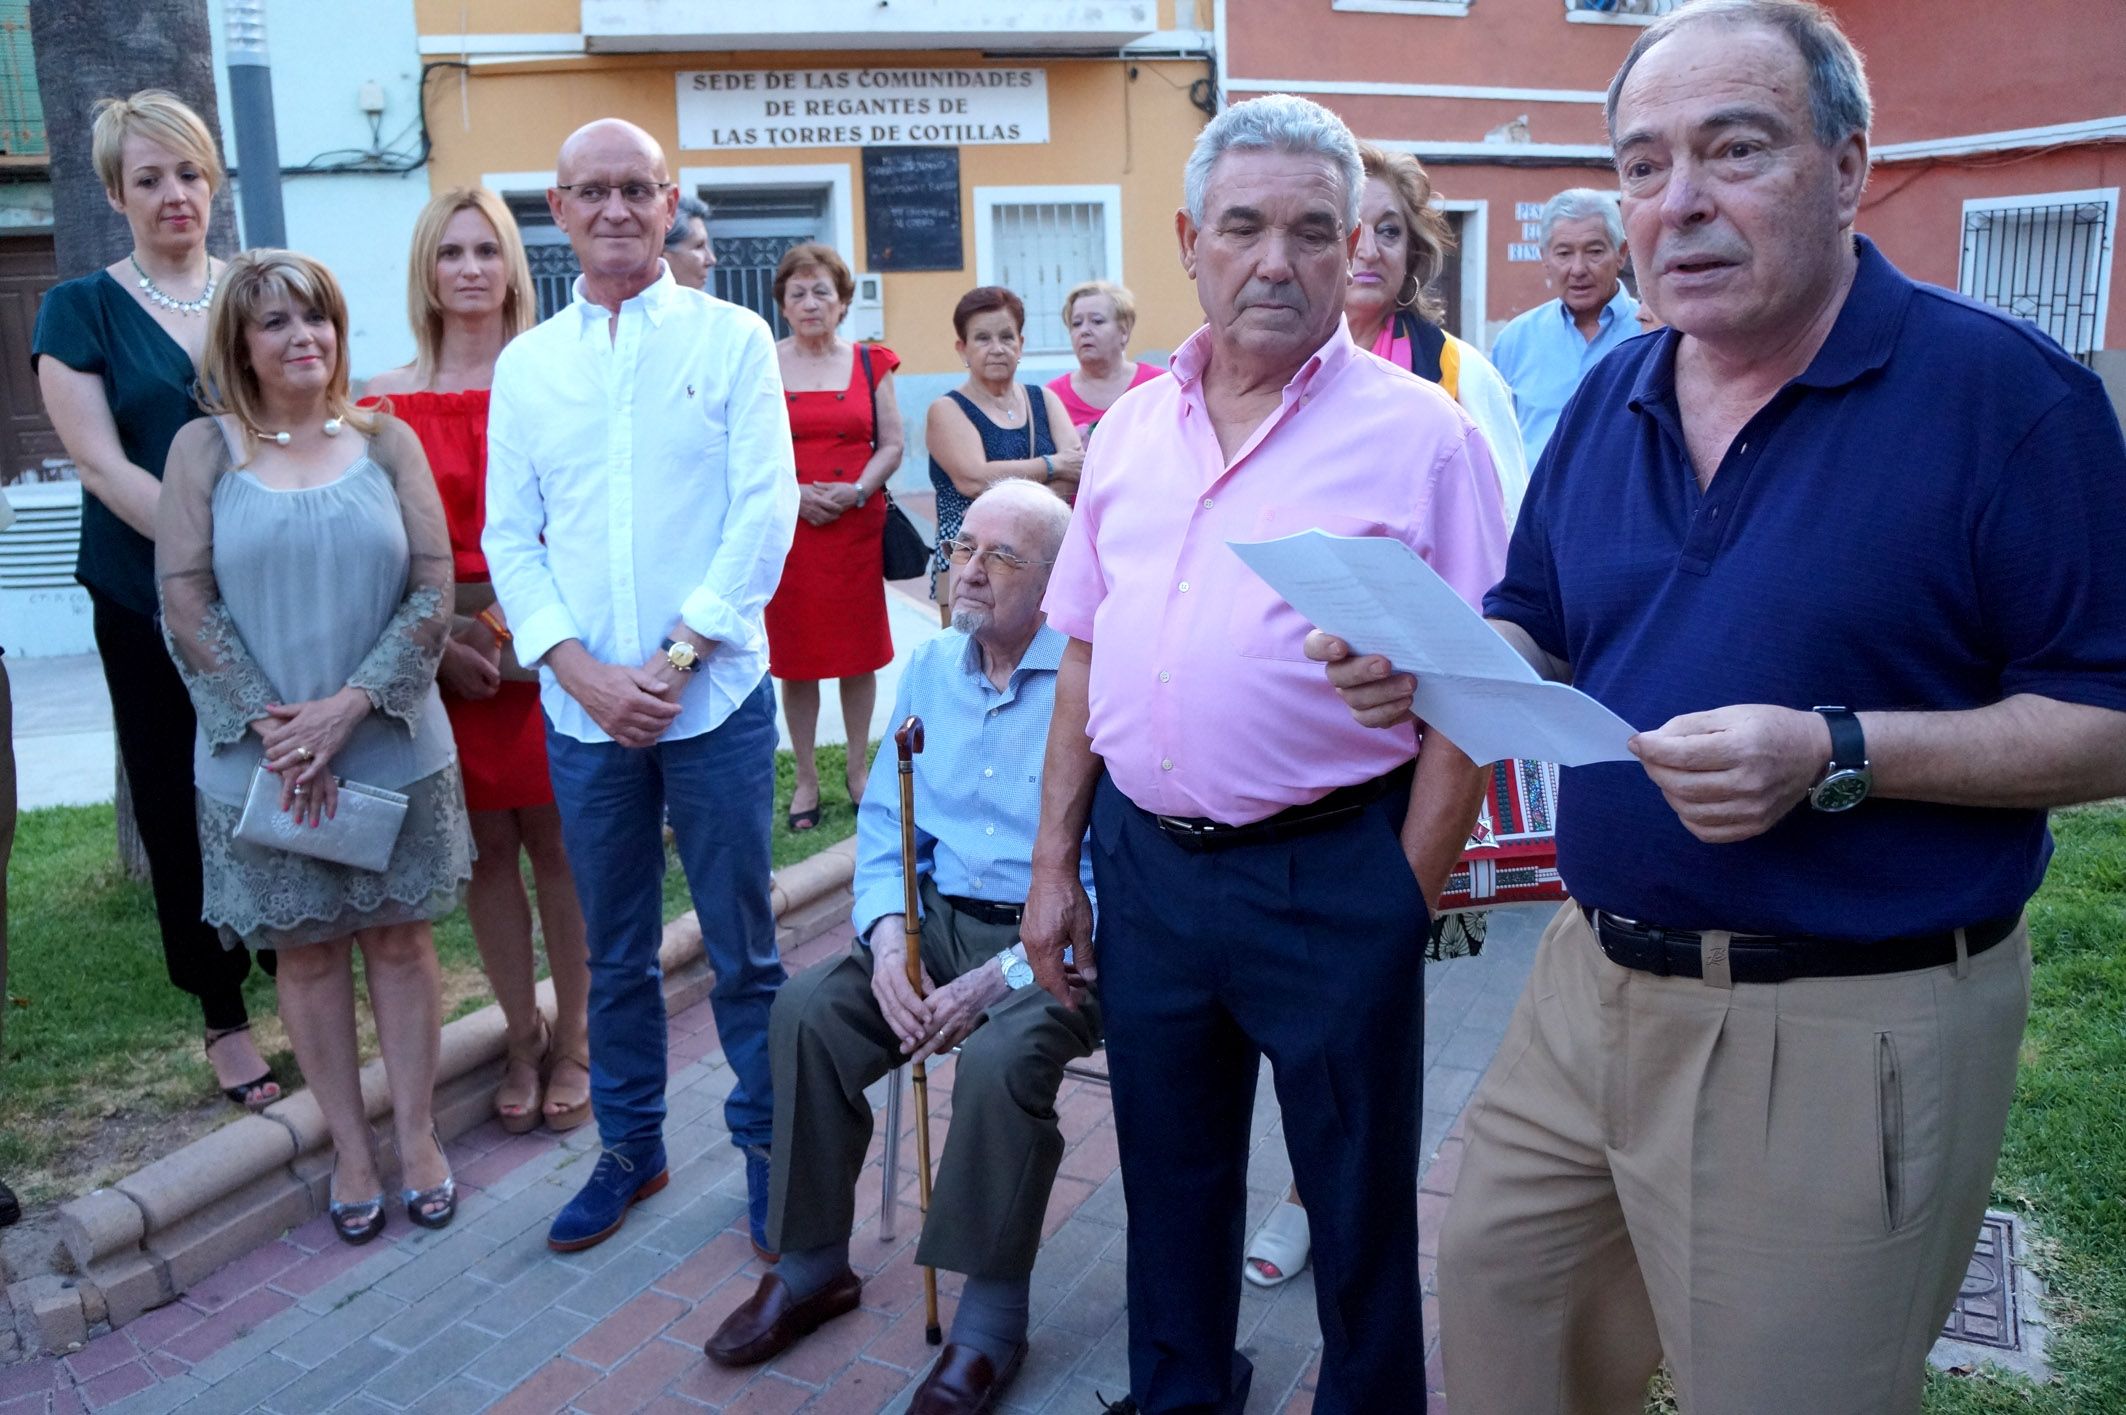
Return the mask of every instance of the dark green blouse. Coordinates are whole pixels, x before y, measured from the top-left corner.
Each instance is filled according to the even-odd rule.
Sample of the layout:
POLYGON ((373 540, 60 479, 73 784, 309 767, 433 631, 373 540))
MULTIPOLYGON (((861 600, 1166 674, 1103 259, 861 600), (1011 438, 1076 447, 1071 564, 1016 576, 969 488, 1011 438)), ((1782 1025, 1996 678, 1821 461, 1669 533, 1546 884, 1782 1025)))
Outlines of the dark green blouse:
MULTIPOLYGON (((99 375, 127 459, 160 480, 170 445, 182 425, 201 415, 193 392, 198 375, 188 354, 107 271, 99 272, 52 286, 41 302, 33 335, 32 362, 47 354, 74 370, 99 375)), ((85 495, 76 576, 83 585, 136 612, 151 616, 157 609, 153 545, 94 497, 85 495)))

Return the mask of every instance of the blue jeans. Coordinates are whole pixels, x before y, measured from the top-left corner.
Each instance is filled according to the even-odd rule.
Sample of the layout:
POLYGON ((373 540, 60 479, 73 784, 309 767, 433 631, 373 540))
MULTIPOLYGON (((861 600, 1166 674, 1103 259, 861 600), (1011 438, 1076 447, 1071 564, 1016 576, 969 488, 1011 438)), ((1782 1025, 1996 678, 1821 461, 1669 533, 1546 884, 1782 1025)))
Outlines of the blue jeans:
POLYGON ((710 1001, 721 1044, 736 1077, 723 1114, 735 1146, 768 1146, 774 1105, 768 1053, 768 1017, 775 994, 785 980, 769 895, 776 736, 773 691, 766 679, 715 731, 634 750, 612 742, 584 742, 547 729, 551 776, 589 938, 591 1091, 603 1145, 633 1154, 660 1141, 665 1113, 666 1018, 657 953, 662 935, 663 825, 668 815, 716 981, 710 1001))

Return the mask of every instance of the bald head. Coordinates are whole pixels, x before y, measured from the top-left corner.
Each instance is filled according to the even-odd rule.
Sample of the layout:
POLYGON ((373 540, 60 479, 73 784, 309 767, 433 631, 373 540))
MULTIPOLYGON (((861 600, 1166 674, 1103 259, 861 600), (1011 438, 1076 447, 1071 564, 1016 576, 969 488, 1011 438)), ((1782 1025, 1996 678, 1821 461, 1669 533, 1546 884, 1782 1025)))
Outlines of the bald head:
POLYGON ((556 161, 557 184, 547 195, 555 222, 568 236, 586 280, 585 293, 596 302, 614 308, 655 281, 661 270, 664 235, 670 229, 680 192, 670 179, 661 145, 643 128, 619 118, 604 118, 585 125, 565 139, 556 161))
POLYGON ((602 118, 591 122, 574 131, 562 144, 556 163, 558 178, 564 184, 575 182, 577 170, 598 163, 636 161, 659 181, 668 180, 668 166, 661 146, 649 132, 635 124, 619 118, 602 118))

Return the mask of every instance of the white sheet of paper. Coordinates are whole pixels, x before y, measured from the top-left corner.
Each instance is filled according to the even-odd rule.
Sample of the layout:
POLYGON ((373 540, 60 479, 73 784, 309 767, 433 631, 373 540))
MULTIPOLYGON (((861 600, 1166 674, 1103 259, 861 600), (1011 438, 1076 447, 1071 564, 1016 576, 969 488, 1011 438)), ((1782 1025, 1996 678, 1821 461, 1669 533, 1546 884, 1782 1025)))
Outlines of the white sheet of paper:
POLYGON ((1636 730, 1596 700, 1567 685, 1545 681, 1441 577, 1405 544, 1389 537, 1348 537, 1312 530, 1264 542, 1228 542, 1238 556, 1314 625, 1342 639, 1360 653, 1385 655, 1397 669, 1417 675, 1416 713, 1478 763, 1516 757, 1576 766, 1597 762, 1635 760, 1624 745, 1636 730))

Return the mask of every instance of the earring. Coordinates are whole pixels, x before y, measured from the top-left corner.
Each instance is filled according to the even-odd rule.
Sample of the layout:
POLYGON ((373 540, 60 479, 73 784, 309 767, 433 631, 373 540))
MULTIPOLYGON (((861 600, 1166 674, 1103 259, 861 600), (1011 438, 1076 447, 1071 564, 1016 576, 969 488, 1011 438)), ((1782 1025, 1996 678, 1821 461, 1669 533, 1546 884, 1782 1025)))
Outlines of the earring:
POLYGON ((335 437, 340 434, 343 424, 340 418, 334 417, 328 419, 323 425, 322 430, 327 437, 335 437))

